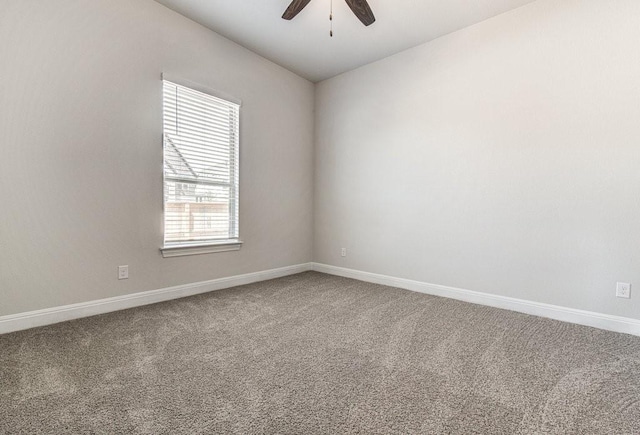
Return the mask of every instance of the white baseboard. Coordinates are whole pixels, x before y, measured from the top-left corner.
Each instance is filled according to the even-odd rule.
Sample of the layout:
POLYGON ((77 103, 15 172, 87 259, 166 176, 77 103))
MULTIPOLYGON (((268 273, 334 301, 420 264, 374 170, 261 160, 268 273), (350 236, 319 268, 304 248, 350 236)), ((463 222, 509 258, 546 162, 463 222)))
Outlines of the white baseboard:
POLYGON ((286 276, 312 270, 312 263, 306 263, 297 265, 200 282, 104 299, 40 310, 0 317, 0 334, 22 330, 100 314, 171 300, 194 295, 286 276))
POLYGON ((640 320, 569 308, 497 295, 427 283, 406 279, 349 269, 318 263, 313 263, 313 270, 320 272, 404 289, 427 294, 460 300, 467 302, 524 313, 616 332, 625 333, 640 336, 640 320))
POLYGON ((185 297, 295 274, 310 270, 413 291, 438 296, 499 308, 612 331, 640 336, 640 320, 569 308, 479 292, 433 284, 317 263, 307 263, 297 265, 212 280, 156 290, 147 291, 133 294, 0 317, 0 334, 12 332, 111 312, 185 297))

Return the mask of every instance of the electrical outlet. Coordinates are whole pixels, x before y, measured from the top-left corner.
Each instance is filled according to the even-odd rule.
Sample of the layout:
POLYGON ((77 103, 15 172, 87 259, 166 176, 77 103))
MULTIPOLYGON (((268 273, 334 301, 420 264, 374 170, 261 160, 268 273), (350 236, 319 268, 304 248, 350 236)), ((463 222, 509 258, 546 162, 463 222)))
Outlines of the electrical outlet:
POLYGON ((630 283, 626 283, 618 282, 616 286, 616 297, 630 299, 630 295, 631 285, 630 283))
POLYGON ((118 279, 120 280, 127 279, 129 278, 129 274, 128 265, 123 265, 125 266, 119 266, 118 269, 118 279))
POLYGON ((342 257, 346 257, 347 255, 347 249, 345 248, 341 248, 341 255, 342 257))

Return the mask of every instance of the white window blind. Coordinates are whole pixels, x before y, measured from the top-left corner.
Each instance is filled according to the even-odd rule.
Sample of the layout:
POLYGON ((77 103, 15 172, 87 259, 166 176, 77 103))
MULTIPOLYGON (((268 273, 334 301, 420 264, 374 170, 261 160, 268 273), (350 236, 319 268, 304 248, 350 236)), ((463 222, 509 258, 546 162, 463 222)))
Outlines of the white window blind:
POLYGON ((239 105, 165 80, 163 85, 164 187, 164 247, 237 241, 239 236, 238 225, 238 209, 239 105))

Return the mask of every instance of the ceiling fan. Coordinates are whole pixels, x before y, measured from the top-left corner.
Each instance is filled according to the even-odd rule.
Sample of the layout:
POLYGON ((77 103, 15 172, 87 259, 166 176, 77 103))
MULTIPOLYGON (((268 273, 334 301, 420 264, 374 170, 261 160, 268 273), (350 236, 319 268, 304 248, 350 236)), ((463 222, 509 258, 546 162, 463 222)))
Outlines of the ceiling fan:
MULTIPOLYGON (((368 26, 375 22, 375 17, 366 0, 345 0, 347 4, 359 20, 366 26, 368 26)), ((283 14, 282 18, 286 20, 291 20, 312 0, 293 0, 283 14)))

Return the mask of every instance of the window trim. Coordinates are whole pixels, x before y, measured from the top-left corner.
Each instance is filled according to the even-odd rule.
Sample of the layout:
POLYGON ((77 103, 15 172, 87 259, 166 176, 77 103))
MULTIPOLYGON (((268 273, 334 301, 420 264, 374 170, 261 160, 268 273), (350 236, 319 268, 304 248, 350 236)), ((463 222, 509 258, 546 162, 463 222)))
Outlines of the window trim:
MULTIPOLYGON (((164 243, 165 235, 163 228, 163 243, 161 248, 159 249, 162 254, 163 258, 168 258, 184 256, 224 252, 237 251, 241 249, 243 242, 240 237, 240 232, 238 227, 238 238, 207 241, 184 242, 164 243)), ((165 80, 227 101, 237 105, 242 109, 242 101, 239 99, 222 92, 215 90, 203 85, 180 78, 163 72, 160 78, 160 86, 162 87, 165 80)), ((165 207, 164 194, 163 195, 163 221, 164 219, 165 207)), ((239 146, 235 151, 237 154, 235 159, 239 159, 239 146)), ((162 140, 164 148, 164 130, 163 128, 162 140)), ((239 204, 236 204, 238 215, 239 213, 239 204)), ((163 168, 164 166, 164 152, 163 154, 163 168)), ((238 161, 238 173, 240 163, 238 161)), ((237 186, 239 190, 239 178, 237 186)), ((234 223, 238 225, 237 219, 234 223)), ((238 144, 241 139, 238 137, 238 144)), ((163 172, 163 181, 164 179, 164 170, 163 172)))
POLYGON ((205 244, 199 243, 175 245, 171 245, 160 248, 163 258, 168 258, 184 256, 205 254, 222 252, 237 251, 241 249, 243 242, 239 240, 232 240, 222 241, 215 243, 207 243, 205 244))

